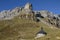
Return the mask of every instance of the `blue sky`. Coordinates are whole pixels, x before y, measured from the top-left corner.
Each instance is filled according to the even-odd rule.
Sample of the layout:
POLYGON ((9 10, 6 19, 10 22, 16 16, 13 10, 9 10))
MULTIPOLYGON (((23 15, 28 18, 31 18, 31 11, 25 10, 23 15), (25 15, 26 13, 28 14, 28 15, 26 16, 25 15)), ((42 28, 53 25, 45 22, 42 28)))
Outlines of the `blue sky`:
POLYGON ((20 7, 24 6, 27 2, 31 3, 33 7, 33 10, 38 10, 36 11, 41 10, 47 10, 57 14, 60 14, 60 0, 0 0, 0 11, 5 10, 7 10, 12 9, 16 7, 20 7))

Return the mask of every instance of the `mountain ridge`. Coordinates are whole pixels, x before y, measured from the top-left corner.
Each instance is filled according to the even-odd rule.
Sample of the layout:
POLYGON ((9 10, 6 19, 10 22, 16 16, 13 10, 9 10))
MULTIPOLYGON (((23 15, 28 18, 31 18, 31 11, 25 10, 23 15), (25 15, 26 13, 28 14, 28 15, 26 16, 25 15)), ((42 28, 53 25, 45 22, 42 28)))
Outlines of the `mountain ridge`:
MULTIPOLYGON (((52 12, 49 12, 49 11, 34 11, 32 10, 32 4, 30 4, 29 3, 25 5, 26 6, 21 8, 20 7, 17 7, 12 10, 8 10, 8 11, 3 11, 0 13, 0 40, 47 40, 50 39, 50 40, 58 40, 57 37, 59 37, 60 38, 60 19, 59 19, 60 17, 58 18, 58 16, 54 14, 52 14, 52 12), (36 33, 39 31, 40 31, 41 27, 43 27, 45 31, 47 32, 47 35, 45 37, 42 37, 38 39, 34 39, 36 37, 36 33)), ((60 39, 59 40, 60 40, 60 39)))
MULTIPOLYGON (((31 10, 32 9, 32 5, 31 3, 27 3, 24 7, 17 7, 11 10, 10 9, 8 10, 4 10, 0 12, 0 19, 4 18, 5 16, 12 16, 10 15, 14 16, 16 15, 17 17, 17 13, 19 16, 18 10, 21 11, 24 9, 27 10, 31 10), (30 5, 31 7, 29 7, 30 5), (9 15, 8 15, 8 14, 9 14, 9 15)), ((48 14, 45 14, 46 11, 46 13, 49 12, 48 10, 39 10, 41 11, 36 11, 37 12, 43 12, 44 11, 45 16, 46 15, 48 14)), ((55 14, 51 12, 50 13, 55 15, 57 14, 55 14)), ((32 10, 32 11, 33 11, 34 10, 32 10)), ((43 15, 43 14, 42 13, 42 15, 43 15)), ((59 15, 57 15, 57 16, 58 16, 59 15)), ((35 12, 35 11, 34 11, 34 12, 35 12)))
POLYGON ((11 10, 5 10, 0 12, 0 20, 10 20, 18 16, 18 18, 23 19, 28 19, 36 21, 37 21, 41 20, 38 18, 42 18, 47 20, 45 21, 51 24, 59 26, 60 25, 59 21, 60 23, 60 19, 59 15, 53 14, 53 13, 48 11, 48 10, 35 11, 32 10, 32 4, 31 3, 27 3, 24 7, 17 7, 11 10))

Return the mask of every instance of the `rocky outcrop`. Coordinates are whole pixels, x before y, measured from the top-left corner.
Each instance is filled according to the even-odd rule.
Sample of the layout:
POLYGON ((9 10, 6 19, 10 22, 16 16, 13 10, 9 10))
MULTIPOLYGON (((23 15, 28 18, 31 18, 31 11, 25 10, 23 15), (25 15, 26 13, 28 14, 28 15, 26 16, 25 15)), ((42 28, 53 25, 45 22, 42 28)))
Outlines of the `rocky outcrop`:
POLYGON ((32 10, 32 4, 31 3, 27 3, 24 8, 25 9, 32 10))
POLYGON ((0 16, 0 20, 9 20, 13 18, 15 16, 19 15, 19 14, 21 10, 21 8, 16 7, 15 9, 11 10, 5 10, 1 11, 0 16))
MULTIPOLYGON (((15 17, 16 16, 23 14, 23 15, 26 14, 27 14, 27 15, 32 13, 32 4, 28 3, 23 7, 17 7, 11 10, 5 10, 1 11, 0 16, 0 20, 9 20, 15 17)), ((26 15, 26 17, 27 17, 27 16, 26 15)))
POLYGON ((41 10, 40 12, 43 17, 50 17, 50 18, 54 16, 54 14, 53 13, 46 10, 41 10))

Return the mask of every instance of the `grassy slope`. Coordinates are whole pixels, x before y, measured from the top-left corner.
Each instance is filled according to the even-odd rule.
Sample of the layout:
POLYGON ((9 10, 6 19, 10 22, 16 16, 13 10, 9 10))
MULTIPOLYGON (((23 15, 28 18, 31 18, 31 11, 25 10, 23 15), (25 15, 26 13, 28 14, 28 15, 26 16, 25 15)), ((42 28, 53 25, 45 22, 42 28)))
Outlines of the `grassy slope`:
POLYGON ((58 29, 54 29, 48 28, 50 27, 45 24, 40 22, 38 23, 37 23, 31 20, 24 19, 20 19, 16 18, 11 20, 5 21, 7 20, 3 21, 0 21, 0 40, 22 40, 20 39, 29 40, 47 40, 48 36, 50 39, 51 40, 57 40, 56 37, 56 36, 60 36, 60 30, 58 29), (39 31, 42 26, 44 29, 48 34, 47 36, 37 39, 34 39, 34 37, 35 37, 37 32, 39 31))

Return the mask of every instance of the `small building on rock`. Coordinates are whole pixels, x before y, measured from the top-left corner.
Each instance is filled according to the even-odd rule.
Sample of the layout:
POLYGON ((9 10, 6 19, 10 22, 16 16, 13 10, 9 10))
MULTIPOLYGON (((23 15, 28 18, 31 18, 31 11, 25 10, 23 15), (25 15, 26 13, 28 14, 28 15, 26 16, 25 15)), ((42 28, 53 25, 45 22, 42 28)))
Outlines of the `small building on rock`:
POLYGON ((48 34, 43 30, 43 27, 41 27, 41 29, 36 35, 35 39, 38 38, 43 37, 48 34))

